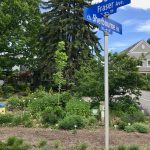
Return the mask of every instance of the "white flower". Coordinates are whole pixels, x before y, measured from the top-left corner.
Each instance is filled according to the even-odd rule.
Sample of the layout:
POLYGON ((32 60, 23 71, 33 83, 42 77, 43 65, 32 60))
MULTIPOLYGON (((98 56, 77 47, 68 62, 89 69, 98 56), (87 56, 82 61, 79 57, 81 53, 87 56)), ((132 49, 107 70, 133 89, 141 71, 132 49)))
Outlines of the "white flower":
POLYGON ((132 125, 130 124, 132 123, 128 123, 128 126, 132 125))
POLYGON ((77 125, 74 125, 75 128, 77 128, 77 125))

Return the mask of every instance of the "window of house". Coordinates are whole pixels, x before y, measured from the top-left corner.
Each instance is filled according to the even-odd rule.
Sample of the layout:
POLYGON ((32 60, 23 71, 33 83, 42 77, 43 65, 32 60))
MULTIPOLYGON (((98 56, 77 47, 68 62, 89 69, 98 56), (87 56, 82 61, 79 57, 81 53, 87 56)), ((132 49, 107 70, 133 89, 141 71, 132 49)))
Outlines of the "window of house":
POLYGON ((144 66, 143 65, 143 61, 139 61, 138 63, 138 67, 144 66))
POLYGON ((149 59, 147 63, 148 67, 150 67, 150 61, 149 59))

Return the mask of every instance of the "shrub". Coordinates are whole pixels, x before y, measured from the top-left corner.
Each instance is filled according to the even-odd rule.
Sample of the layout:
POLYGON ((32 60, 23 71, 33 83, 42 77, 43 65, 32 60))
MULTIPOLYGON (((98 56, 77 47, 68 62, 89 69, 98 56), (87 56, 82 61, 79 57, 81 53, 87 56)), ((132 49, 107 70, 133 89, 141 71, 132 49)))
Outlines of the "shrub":
POLYGON ((67 103, 66 109, 66 113, 69 115, 78 115, 86 117, 89 117, 91 113, 90 108, 90 104, 82 100, 76 99, 74 99, 70 101, 67 103))
POLYGON ((72 97, 71 97, 70 93, 66 92, 62 92, 64 93, 61 93, 60 98, 60 103, 63 108, 65 108, 67 103, 69 102, 69 99, 70 101, 72 97))
POLYGON ((87 150, 88 146, 86 143, 80 143, 82 144, 78 144, 74 146, 73 150, 87 150))
POLYGON ((126 125, 127 127, 127 123, 123 121, 119 121, 117 125, 119 126, 117 127, 121 130, 124 130, 125 128, 126 125))
POLYGON ((47 124, 52 124, 53 125, 57 123, 59 119, 62 119, 63 118, 65 113, 64 112, 61 107, 58 106, 54 108, 50 107, 48 107, 43 111, 42 116, 42 123, 47 124))
POLYGON ((132 146, 128 149, 131 150, 140 150, 138 146, 132 146))
POLYGON ((9 114, 0 114, 0 125, 5 124, 7 124, 12 123, 13 117, 13 115, 9 114))
POLYGON ((63 119, 63 120, 59 122, 59 128, 64 129, 69 129, 70 130, 71 129, 80 128, 84 127, 84 123, 83 119, 79 116, 68 116, 63 119))
POLYGON ((22 119, 21 115, 14 115, 12 121, 12 125, 16 126, 22 124, 22 119))
POLYGON ((66 150, 65 146, 60 142, 62 141, 57 140, 55 141, 53 141, 50 146, 50 150, 52 149, 53 150, 66 150))
POLYGON ((125 113, 121 118, 122 121, 129 123, 142 122, 144 122, 144 118, 145 118, 144 114, 140 111, 136 111, 136 112, 128 114, 129 113, 125 113))
POLYGON ((137 130, 132 126, 125 126, 125 129, 124 130, 129 133, 130 132, 135 132, 137 130))
POLYGON ((143 133, 148 133, 150 131, 148 126, 142 123, 134 123, 133 126, 138 132, 143 133))
POLYGON ((58 117, 52 110, 54 109, 51 107, 47 107, 42 114, 42 123, 47 124, 52 124, 52 125, 57 123, 59 118, 58 117))
POLYGON ((3 84, 2 89, 4 93, 4 96, 8 98, 10 95, 11 97, 11 95, 14 91, 14 90, 13 86, 9 85, 4 85, 3 84))
POLYGON ((54 107, 57 106, 57 98, 58 98, 56 94, 52 95, 48 93, 41 91, 37 92, 36 92, 30 95, 29 97, 30 101, 28 107, 29 105, 29 110, 32 114, 36 116, 36 113, 43 112, 46 108, 50 106, 50 107, 54 107), (37 95, 34 94, 37 93, 37 95))
POLYGON ((84 118, 84 124, 87 126, 92 126, 96 124, 97 123, 97 119, 93 116, 88 117, 90 118, 84 118))
POLYGON ((126 150, 126 146, 122 145, 121 144, 118 148, 118 150, 126 150))
POLYGON ((6 148, 2 150, 12 149, 10 150, 26 150, 30 147, 26 144, 24 144, 23 140, 15 137, 12 137, 8 138, 8 139, 5 145, 6 145, 6 148))
POLYGON ((17 96, 13 96, 8 99, 7 108, 12 111, 13 110, 23 110, 24 108, 24 103, 21 98, 20 98, 17 96))
POLYGON ((45 140, 41 140, 40 142, 39 140, 38 146, 39 148, 43 148, 47 145, 47 141, 45 140))
POLYGON ((32 127, 32 125, 31 116, 29 112, 24 112, 22 115, 22 124, 26 127, 32 127))

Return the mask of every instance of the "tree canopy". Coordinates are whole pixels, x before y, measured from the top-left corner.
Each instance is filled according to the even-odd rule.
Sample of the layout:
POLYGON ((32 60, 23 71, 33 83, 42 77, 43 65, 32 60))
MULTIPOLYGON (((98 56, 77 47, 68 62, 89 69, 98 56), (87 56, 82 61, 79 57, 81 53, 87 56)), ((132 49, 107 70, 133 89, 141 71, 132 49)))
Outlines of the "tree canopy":
MULTIPOLYGON (((43 71, 48 78, 51 78, 53 73, 55 70, 54 55, 58 42, 63 41, 65 42, 65 45, 66 53, 68 57, 68 62, 65 71, 66 78, 68 83, 72 81, 74 77, 74 71, 80 67, 80 63, 93 56, 94 53, 99 54, 101 50, 101 47, 99 42, 99 38, 95 35, 97 33, 92 30, 93 28, 94 30, 94 26, 88 23, 83 20, 83 7, 89 5, 83 0, 76 0, 72 1, 66 0, 67 1, 57 0, 50 0, 47 2, 43 2, 42 4, 42 8, 46 11, 43 15, 43 27, 40 39, 41 39, 41 51, 40 56, 41 60, 43 63, 41 67, 44 71, 43 71)), ((89 0, 90 3, 91 0, 89 0)))
MULTIPOLYGON (((137 66, 139 60, 135 59, 136 58, 131 57, 124 53, 120 54, 114 53, 116 54, 109 54, 109 91, 110 101, 113 100, 114 96, 122 96, 135 94, 138 97, 140 94, 140 88, 143 86, 144 82, 143 76, 139 73, 137 66)), ((104 68, 103 57, 99 58, 101 59, 93 59, 89 61, 81 67, 80 71, 77 71, 76 75, 77 79, 77 84, 75 90, 83 96, 89 96, 96 97, 101 100, 104 100, 104 68)))
POLYGON ((28 66, 28 67, 32 67, 29 65, 32 61, 33 64, 33 59, 35 56, 38 48, 36 47, 37 43, 37 36, 39 31, 40 23, 40 15, 39 4, 39 0, 10 0, 1 0, 0 5, 0 57, 0 63, 2 68, 11 70, 11 68, 15 65, 28 64, 28 66))

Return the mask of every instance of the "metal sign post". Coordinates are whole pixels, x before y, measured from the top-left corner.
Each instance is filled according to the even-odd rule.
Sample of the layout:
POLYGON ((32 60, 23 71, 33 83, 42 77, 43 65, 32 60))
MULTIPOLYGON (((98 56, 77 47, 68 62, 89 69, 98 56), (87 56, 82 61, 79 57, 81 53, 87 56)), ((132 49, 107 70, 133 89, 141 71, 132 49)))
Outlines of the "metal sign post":
POLYGON ((105 64, 104 71, 104 75, 105 93, 105 150, 109 150, 109 91, 108 72, 108 33, 111 34, 114 32, 121 34, 122 34, 122 25, 118 23, 113 20, 107 18, 106 16, 108 16, 117 12, 117 8, 124 6, 131 3, 131 0, 103 0, 102 2, 91 6, 87 8, 85 6, 84 11, 84 20, 88 21, 89 22, 98 26, 100 30, 104 31, 104 55, 105 61, 104 59, 105 64))
POLYGON ((105 61, 104 75, 105 87, 105 150, 109 150, 109 92, 108 77, 108 32, 104 32, 104 51, 105 59, 104 57, 105 61))

